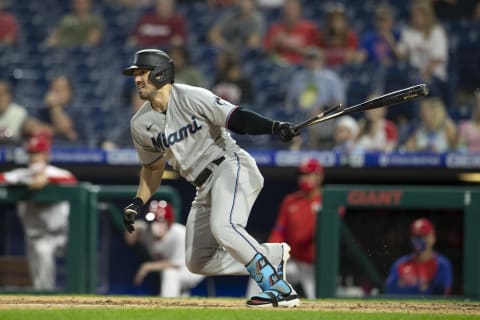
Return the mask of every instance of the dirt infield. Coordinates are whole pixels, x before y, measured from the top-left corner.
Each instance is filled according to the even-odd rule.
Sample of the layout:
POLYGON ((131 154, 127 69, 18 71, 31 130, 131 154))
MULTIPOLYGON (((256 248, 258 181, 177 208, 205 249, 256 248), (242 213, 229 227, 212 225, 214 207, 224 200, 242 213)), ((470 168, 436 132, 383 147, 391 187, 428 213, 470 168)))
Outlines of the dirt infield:
MULTIPOLYGON (((171 299, 167 298, 141 297, 110 297, 88 296, 32 296, 2 295, 0 299, 0 309, 41 308, 41 309, 60 308, 112 307, 119 308, 125 307, 132 308, 245 308, 245 301, 240 299, 196 298, 171 299)), ((480 303, 425 301, 416 302, 408 301, 380 301, 358 300, 347 301, 343 300, 316 300, 303 301, 299 309, 305 310, 326 311, 389 312, 444 314, 475 314, 480 315, 480 303)))

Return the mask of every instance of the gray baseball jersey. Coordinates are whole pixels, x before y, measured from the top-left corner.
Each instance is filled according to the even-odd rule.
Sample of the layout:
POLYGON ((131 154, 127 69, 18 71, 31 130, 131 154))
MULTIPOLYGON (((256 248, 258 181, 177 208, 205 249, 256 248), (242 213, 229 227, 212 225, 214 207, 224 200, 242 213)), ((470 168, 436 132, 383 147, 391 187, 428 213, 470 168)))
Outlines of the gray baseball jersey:
POLYGON ((192 183, 207 166, 213 172, 203 184, 197 187, 197 193, 188 216, 186 238, 186 260, 188 268, 195 273, 210 275, 233 274, 247 274, 245 267, 257 253, 261 253, 273 263, 278 265, 282 256, 282 244, 259 244, 245 229, 251 209, 263 185, 263 178, 253 158, 238 146, 227 131, 229 117, 237 107, 218 97, 208 90, 183 84, 173 84, 166 112, 162 113, 154 110, 148 101, 131 119, 131 134, 141 162, 149 165, 164 156, 168 163, 185 178, 192 183), (212 161, 224 156, 225 160, 218 165, 213 165, 212 161))
POLYGON ((131 120, 131 130, 132 138, 142 164, 152 163, 164 156, 170 165, 183 177, 191 183, 205 167, 214 160, 220 157, 226 152, 232 152, 240 149, 225 128, 230 114, 237 107, 216 96, 208 90, 183 84, 175 84, 172 89, 166 114, 152 109, 150 102, 146 102, 131 120))

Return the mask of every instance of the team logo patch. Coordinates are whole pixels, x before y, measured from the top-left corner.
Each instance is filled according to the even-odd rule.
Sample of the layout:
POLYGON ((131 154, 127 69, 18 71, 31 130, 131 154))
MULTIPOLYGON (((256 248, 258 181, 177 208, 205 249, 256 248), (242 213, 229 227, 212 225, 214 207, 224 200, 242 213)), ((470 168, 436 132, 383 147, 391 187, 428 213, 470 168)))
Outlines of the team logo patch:
POLYGON ((215 103, 221 106, 225 106, 229 104, 227 101, 217 96, 215 100, 215 103))
POLYGON ((156 137, 151 138, 153 145, 157 150, 163 151, 176 143, 180 142, 189 137, 190 135, 195 133, 203 128, 197 121, 196 116, 191 116, 192 122, 182 127, 176 131, 166 135, 162 132, 158 133, 156 137))

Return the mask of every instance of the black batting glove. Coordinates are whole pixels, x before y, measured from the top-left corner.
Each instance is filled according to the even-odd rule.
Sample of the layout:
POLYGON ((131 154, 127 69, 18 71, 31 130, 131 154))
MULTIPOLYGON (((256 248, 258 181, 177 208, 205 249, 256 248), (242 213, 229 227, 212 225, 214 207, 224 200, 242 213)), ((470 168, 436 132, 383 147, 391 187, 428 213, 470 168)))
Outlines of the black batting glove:
POLYGON ((135 219, 137 215, 141 212, 144 206, 144 203, 142 199, 138 197, 136 197, 131 204, 124 208, 123 217, 123 221, 126 228, 129 233, 131 233, 135 230, 134 225, 135 219))
POLYGON ((293 138, 299 134, 299 132, 294 129, 294 125, 292 123, 275 121, 272 128, 273 134, 278 135, 282 141, 287 142, 291 141, 293 138))

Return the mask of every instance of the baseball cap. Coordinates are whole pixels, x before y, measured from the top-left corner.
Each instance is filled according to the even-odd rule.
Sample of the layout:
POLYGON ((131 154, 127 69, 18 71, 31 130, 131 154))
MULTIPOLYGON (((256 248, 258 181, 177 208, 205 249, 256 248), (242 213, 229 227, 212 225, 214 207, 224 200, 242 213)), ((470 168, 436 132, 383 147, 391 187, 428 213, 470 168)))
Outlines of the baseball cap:
POLYGON ((158 200, 151 200, 149 208, 149 212, 146 214, 145 219, 150 222, 156 221, 161 222, 167 222, 168 226, 172 224, 174 220, 174 215, 173 206, 165 200, 156 201, 158 200))
POLYGON ((319 174, 323 174, 324 170, 323 165, 317 160, 313 158, 308 158, 301 163, 298 169, 300 173, 304 174, 315 173, 319 174))
POLYGON ((27 142, 26 150, 29 153, 50 152, 51 142, 51 138, 44 135, 38 135, 36 136, 32 136, 27 142))
POLYGON ((358 125, 356 121, 353 117, 346 115, 348 116, 343 116, 339 118, 336 125, 337 127, 342 126, 343 126, 349 129, 355 137, 358 133, 359 129, 358 125))
POLYGON ((426 218, 420 218, 415 220, 411 223, 410 230, 410 234, 419 236, 418 235, 422 236, 427 235, 431 233, 434 233, 435 231, 434 227, 430 220, 426 218))

